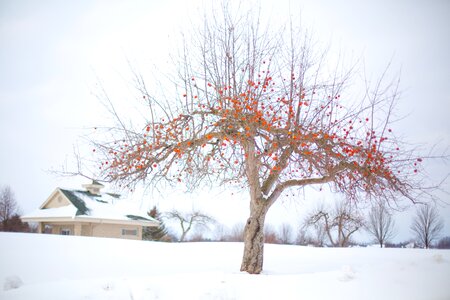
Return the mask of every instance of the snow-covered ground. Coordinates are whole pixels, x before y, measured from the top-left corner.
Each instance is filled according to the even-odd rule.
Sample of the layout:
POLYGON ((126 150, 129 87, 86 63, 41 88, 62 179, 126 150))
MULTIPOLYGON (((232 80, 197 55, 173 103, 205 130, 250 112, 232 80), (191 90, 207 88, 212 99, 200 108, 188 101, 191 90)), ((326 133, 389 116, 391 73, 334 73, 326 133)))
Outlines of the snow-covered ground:
POLYGON ((0 276, 1 284, 0 299, 135 299, 342 299, 450 299, 450 250, 355 248, 319 248, 279 245, 266 245, 264 274, 250 275, 239 271, 243 243, 165 243, 51 235, 0 233, 0 276))

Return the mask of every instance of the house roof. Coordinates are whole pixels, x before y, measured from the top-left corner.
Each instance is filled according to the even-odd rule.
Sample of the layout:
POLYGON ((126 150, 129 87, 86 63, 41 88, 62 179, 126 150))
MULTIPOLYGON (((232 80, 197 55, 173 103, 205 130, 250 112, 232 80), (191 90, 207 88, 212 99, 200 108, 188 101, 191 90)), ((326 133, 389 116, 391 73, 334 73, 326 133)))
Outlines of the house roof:
POLYGON ((91 192, 82 190, 71 190, 58 188, 46 202, 38 210, 23 216, 22 220, 32 222, 47 219, 68 219, 89 222, 101 222, 106 221, 109 223, 139 223, 140 225, 147 226, 157 225, 158 221, 148 216, 146 212, 133 205, 130 201, 120 199, 119 195, 107 193, 99 194, 92 194, 91 192), (65 206, 54 208, 46 208, 46 205, 55 193, 60 193, 71 203, 65 206))
POLYGON ((59 189, 76 208, 77 209, 76 214, 77 215, 85 215, 89 213, 89 209, 87 207, 85 202, 74 194, 74 192, 69 190, 59 189))

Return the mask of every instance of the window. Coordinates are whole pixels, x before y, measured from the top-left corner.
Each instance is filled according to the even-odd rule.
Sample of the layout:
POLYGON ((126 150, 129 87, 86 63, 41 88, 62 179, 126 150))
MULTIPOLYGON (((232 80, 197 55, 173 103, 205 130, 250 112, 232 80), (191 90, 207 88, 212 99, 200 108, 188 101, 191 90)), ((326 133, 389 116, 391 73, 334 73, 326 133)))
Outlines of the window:
POLYGON ((71 233, 70 229, 61 229, 61 235, 70 235, 71 233))
POLYGON ((137 229, 122 229, 122 235, 128 235, 137 236, 137 229))

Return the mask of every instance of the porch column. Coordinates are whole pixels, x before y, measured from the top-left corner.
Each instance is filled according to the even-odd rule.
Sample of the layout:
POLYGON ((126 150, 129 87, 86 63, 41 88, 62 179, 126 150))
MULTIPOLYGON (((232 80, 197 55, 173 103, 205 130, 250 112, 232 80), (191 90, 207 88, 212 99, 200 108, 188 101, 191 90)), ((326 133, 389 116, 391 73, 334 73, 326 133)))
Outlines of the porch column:
POLYGON ((44 223, 42 222, 38 222, 37 229, 37 233, 41 234, 42 232, 43 234, 44 228, 44 223))
POLYGON ((75 225, 74 223, 74 235, 77 236, 81 236, 81 233, 82 227, 80 223, 76 223, 75 225))

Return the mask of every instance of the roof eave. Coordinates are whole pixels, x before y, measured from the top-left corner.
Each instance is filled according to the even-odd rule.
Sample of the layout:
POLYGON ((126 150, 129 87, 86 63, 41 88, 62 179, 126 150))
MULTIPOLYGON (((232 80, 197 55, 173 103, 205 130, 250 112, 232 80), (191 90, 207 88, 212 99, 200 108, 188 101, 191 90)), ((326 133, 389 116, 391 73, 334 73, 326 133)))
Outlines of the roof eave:
POLYGON ((21 217, 22 221, 27 222, 46 222, 50 223, 59 222, 78 223, 76 222, 85 223, 107 224, 126 225, 138 225, 148 227, 155 227, 160 224, 155 222, 150 221, 134 220, 127 220, 109 219, 97 218, 81 215, 83 216, 67 217, 21 217))

